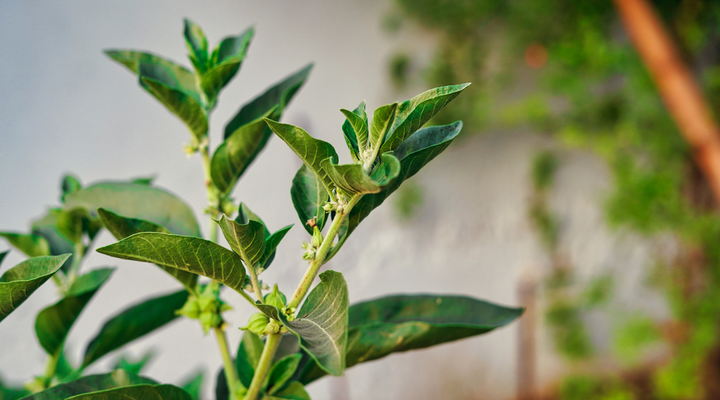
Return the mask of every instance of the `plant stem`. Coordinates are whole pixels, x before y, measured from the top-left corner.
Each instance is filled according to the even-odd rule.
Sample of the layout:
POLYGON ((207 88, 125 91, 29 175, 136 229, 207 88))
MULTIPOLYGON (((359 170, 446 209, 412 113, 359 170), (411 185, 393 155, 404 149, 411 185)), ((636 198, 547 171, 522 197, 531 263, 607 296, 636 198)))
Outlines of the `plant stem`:
POLYGON ((224 365, 224 369, 227 383, 230 394, 230 399, 237 400, 238 386, 241 385, 239 377, 228 348, 227 340, 225 332, 221 327, 215 327, 214 329, 219 347, 222 355, 224 365))
POLYGON ((254 266, 251 264, 243 257, 245 261, 248 268, 248 273, 250 276, 256 298, 261 302, 263 301, 263 296, 261 287, 260 287, 258 279, 254 269, 254 266))
POLYGON ((56 352, 55 354, 51 355, 48 359, 44 373, 42 378, 43 382, 43 388, 45 389, 49 388, 56 373, 57 365, 61 354, 63 350, 62 345, 56 352))
POLYGON ((257 400, 260 391, 264 385, 265 380, 270 370, 275 353, 280 343, 282 335, 278 333, 268 335, 262 354, 246 396, 244 400, 257 400))

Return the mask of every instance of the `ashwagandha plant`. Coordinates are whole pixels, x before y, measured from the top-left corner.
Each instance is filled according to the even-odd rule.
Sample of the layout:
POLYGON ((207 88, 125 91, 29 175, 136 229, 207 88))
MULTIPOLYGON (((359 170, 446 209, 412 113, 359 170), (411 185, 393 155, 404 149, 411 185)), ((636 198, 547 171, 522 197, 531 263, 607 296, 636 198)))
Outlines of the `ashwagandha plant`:
POLYGON ((424 124, 466 88, 467 84, 432 89, 409 100, 379 107, 369 120, 364 101, 355 110, 341 110, 346 119, 342 129, 353 163, 339 166, 337 153, 331 144, 315 139, 299 127, 278 122, 286 106, 308 77, 311 65, 293 74, 242 107, 225 127, 224 141, 210 154, 208 118, 221 90, 240 69, 254 30, 224 39, 211 53, 201 28, 186 19, 184 32, 194 72, 153 54, 127 50, 105 52, 138 76, 140 85, 186 124, 192 135, 186 151, 202 155, 209 204, 205 211, 212 220, 208 241, 203 238, 192 210, 181 200, 144 179, 124 182, 103 182, 85 187, 71 175, 63 179, 61 205, 33 224, 31 234, 1 233, 11 244, 31 258, 0 276, 0 320, 19 306, 37 287, 51 278, 57 283, 61 299, 38 314, 35 327, 39 342, 48 355, 47 370, 20 390, 3 389, 3 398, 26 396, 33 399, 131 399, 150 398, 183 399, 198 398, 198 379, 181 388, 162 384, 138 375, 139 367, 128 366, 107 374, 83 376, 83 371, 103 356, 181 316, 198 320, 205 333, 214 332, 224 362, 216 381, 217 399, 310 399, 303 386, 328 374, 341 376, 346 368, 394 353, 426 347, 484 333, 513 321, 522 311, 463 296, 422 294, 389 296, 349 306, 347 285, 340 271, 318 272, 339 250, 362 221, 404 182, 449 146, 461 130, 462 122, 422 128, 424 124), (263 221, 242 202, 238 207, 231 196, 236 183, 275 132, 304 162, 292 181, 290 196, 301 222, 310 238, 302 244, 307 270, 289 299, 274 284, 271 291, 258 277, 271 266, 277 247, 292 225, 271 233, 263 221), (80 263, 103 227, 120 241, 96 250, 111 257, 154 263, 174 277, 184 289, 141 302, 108 319, 87 346, 81 363, 73 363, 64 356, 64 343, 72 324, 113 270, 97 269, 81 274, 80 263), (256 311, 242 329, 246 330, 233 359, 225 332, 232 324, 221 315, 230 308, 220 297, 223 286, 238 292, 256 311), (231 249, 217 244, 218 226, 231 249), (311 288, 317 275, 321 282, 311 288), (199 275, 210 279, 199 283, 199 275))

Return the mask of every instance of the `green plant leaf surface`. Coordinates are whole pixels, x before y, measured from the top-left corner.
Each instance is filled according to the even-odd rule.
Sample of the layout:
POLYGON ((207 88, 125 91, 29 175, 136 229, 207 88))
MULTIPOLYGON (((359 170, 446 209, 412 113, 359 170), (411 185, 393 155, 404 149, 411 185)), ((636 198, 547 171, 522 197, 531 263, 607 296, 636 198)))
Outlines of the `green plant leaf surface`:
POLYGON ((392 103, 394 104, 385 105, 378 108, 374 111, 372 121, 370 127, 370 135, 368 139, 368 148, 372 149, 375 156, 377 155, 377 151, 383 142, 394 120, 396 111, 398 107, 398 103, 392 103))
POLYGON ((184 21, 184 35, 189 52, 190 52, 189 57, 197 71, 201 73, 205 72, 209 61, 208 44, 207 38, 201 28, 187 18, 184 21))
POLYGON ((370 175, 367 175, 360 164, 335 165, 330 157, 321 163, 322 168, 326 171, 329 177, 334 184, 345 192, 352 195, 357 194, 378 193, 391 184, 400 172, 401 168, 399 160, 391 154, 383 154, 381 158, 381 162, 370 175))
POLYGON ((260 272, 267 270, 274 259, 276 252, 277 247, 290 229, 294 226, 291 224, 280 229, 269 236, 265 240, 265 245, 263 257, 261 259, 258 264, 260 267, 259 273, 260 272))
POLYGON ((344 109, 339 110, 346 116, 346 122, 351 129, 347 129, 343 123, 343 131, 350 147, 351 153, 354 149, 355 154, 360 158, 359 156, 367 147, 369 134, 368 121, 365 109, 366 105, 364 100, 354 111, 351 111, 344 109))
POLYGON ((158 72, 153 64, 140 63, 140 84, 159 101, 184 122, 195 138, 199 143, 207 135, 209 127, 208 116, 202 102, 198 98, 197 94, 189 93, 171 85, 167 80, 162 80, 162 76, 155 73, 158 72))
POLYGON ((213 63, 202 75, 201 81, 201 86, 207 97, 210 104, 214 104, 221 89, 226 86, 229 82, 237 73, 246 55, 247 49, 254 34, 253 28, 249 28, 238 36, 228 37, 221 41, 220 45, 214 52, 213 63))
POLYGON ((168 192, 158 188, 135 183, 119 182, 103 182, 85 188, 66 196, 65 209, 84 208, 95 216, 97 208, 102 208, 127 218, 142 219, 164 227, 174 234, 199 237, 200 233, 198 224, 192 209, 184 202, 168 192))
POLYGON ((260 337, 253 333, 248 331, 244 331, 237 353, 237 356, 235 360, 235 365, 240 379, 242 383, 246 388, 250 386, 256 368, 259 363, 264 346, 264 344, 260 337))
POLYGON ((50 256, 50 247, 47 241, 43 236, 34 234, 23 234, 7 232, 0 232, 0 237, 4 238, 14 247, 29 257, 50 256))
POLYGON ((304 387, 301 383, 296 381, 291 381, 285 388, 278 392, 273 395, 268 395, 262 398, 265 400, 277 400, 281 399, 288 400, 311 400, 309 394, 305 391, 304 387))
POLYGON ((82 394, 67 398, 67 400, 152 400, 156 399, 169 400, 192 400, 190 394, 177 387, 169 385, 161 385, 139 384, 138 385, 128 386, 82 394))
MULTIPOLYGON (((98 208, 97 212, 103 224, 113 235, 117 240, 121 240, 136 233, 145 232, 151 232, 170 233, 166 228, 162 226, 149 221, 133 218, 128 218, 121 216, 103 208, 98 208)), ((172 267, 168 267, 160 264, 155 264, 159 267, 167 272, 174 277, 190 291, 193 292, 197 283, 198 275, 172 267)))
POLYGON ((9 255, 9 251, 5 251, 5 252, 0 253, 0 265, 1 267, 2 262, 7 255, 8 253, 9 255))
POLYGON ((293 205, 304 228, 311 236, 314 230, 306 223, 310 220, 315 219, 317 227, 322 230, 325 224, 326 218, 326 213, 323 207, 330 199, 328 192, 320 179, 303 163, 293 179, 290 192, 293 205))
POLYGON ((380 150, 381 153, 395 150, 409 137, 419 129, 429 120, 440 111, 466 88, 471 84, 466 83, 465 84, 445 86, 431 89, 416 96, 411 99, 399 104, 396 111, 394 120, 389 132, 386 136, 380 150))
POLYGON ((296 154, 313 173, 315 173, 325 186, 327 191, 331 192, 333 184, 326 171, 322 168, 321 163, 326 159, 331 158, 333 163, 338 163, 338 156, 332 145, 328 143, 314 138, 301 128, 288 124, 280 123, 269 119, 265 119, 268 125, 296 154))
POLYGON ((322 369, 331 374, 337 376, 342 375, 345 368, 345 356, 347 343, 348 321, 348 302, 349 297, 346 283, 341 273, 333 271, 325 271, 319 275, 321 282, 310 293, 300 310, 296 319, 289 322, 281 312, 279 317, 288 330, 299 338, 301 347, 309 353, 322 369))
POLYGON ((84 352, 82 367, 85 368, 105 355, 171 322, 177 318, 175 311, 181 308, 187 300, 189 294, 185 289, 177 292, 145 300, 140 303, 133 305, 107 320, 99 331, 88 344, 84 352))
MULTIPOLYGON (((128 50, 105 50, 105 54, 126 67, 136 75, 140 75, 140 63, 157 65, 157 71, 156 76, 162 74, 170 86, 177 87, 182 91, 189 93, 193 93, 197 96, 197 86, 195 76, 192 72, 181 66, 154 54, 128 50)), ((198 96, 197 101, 201 101, 198 96)))
MULTIPOLYGON (((393 295, 356 304, 350 307, 349 329, 347 351, 347 368, 361 363, 378 359, 393 353, 419 349, 485 333, 506 325, 518 318, 524 311, 520 308, 511 308, 464 296, 420 294, 421 295, 393 295)), ((300 375, 300 381, 307 384, 325 375, 325 371, 320 368, 306 355, 307 362, 300 375)))
POLYGON ((274 364, 268 377, 267 392, 272 395, 282 389, 287 382, 294 374, 302 357, 301 354, 296 353, 282 358, 274 364))
POLYGON ((201 370, 194 375, 184 381, 181 385, 183 390, 189 394, 193 400, 201 400, 201 391, 204 378, 204 374, 201 370))
POLYGON ((0 322, 24 302, 35 290, 49 279, 58 271, 63 264, 70 256, 69 254, 57 256, 50 256, 34 257, 26 260, 5 272, 0 278, 0 322))
POLYGON ((148 385, 154 385, 158 383, 150 379, 134 375, 122 370, 117 370, 107 374, 91 375, 83 377, 68 383, 60 384, 48 389, 34 394, 25 398, 25 400, 57 400, 70 398, 77 395, 122 387, 145 384, 148 385))
POLYGON ((223 215, 218 222, 225 237, 228 243, 235 253, 241 256, 243 260, 249 263, 248 268, 257 269, 265 253, 265 228, 263 224, 254 220, 249 220, 244 224, 239 223, 223 215))
POLYGON ((117 258, 154 263, 208 277, 221 283, 239 292, 243 286, 245 275, 240 256, 232 251, 212 242, 202 239, 193 237, 151 232, 144 232, 132 235, 114 244, 97 249, 98 252, 117 258))
POLYGON ((63 298, 55 304, 44 309, 37 315, 35 326, 35 332, 41 346, 49 355, 53 356, 62 348, 68 333, 77 318, 88 303, 113 272, 113 268, 104 268, 91 271, 77 278, 63 298))

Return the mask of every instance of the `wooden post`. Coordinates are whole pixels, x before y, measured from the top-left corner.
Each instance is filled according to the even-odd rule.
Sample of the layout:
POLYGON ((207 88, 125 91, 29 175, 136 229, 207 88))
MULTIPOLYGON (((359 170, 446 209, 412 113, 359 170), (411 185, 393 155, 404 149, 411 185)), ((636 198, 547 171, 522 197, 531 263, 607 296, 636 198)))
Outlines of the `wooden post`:
POLYGON ((536 332, 535 318, 536 310, 536 284, 534 279, 530 277, 523 277, 518 284, 518 296, 520 305, 526 308, 519 321, 518 334, 517 389, 517 396, 519 400, 535 400, 536 360, 535 338, 536 332))

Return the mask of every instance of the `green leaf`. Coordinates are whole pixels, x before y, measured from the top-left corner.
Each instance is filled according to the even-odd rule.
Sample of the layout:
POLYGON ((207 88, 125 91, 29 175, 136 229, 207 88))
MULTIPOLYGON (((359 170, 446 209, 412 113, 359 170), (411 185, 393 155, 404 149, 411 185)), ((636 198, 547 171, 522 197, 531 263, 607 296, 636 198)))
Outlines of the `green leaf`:
POLYGON ((123 370, 118 370, 108 374, 94 375, 86 376, 70 382, 58 385, 25 398, 25 400, 51 400, 66 399, 75 396, 98 391, 143 384, 148 385, 154 385, 157 383, 150 379, 130 374, 123 370))
POLYGON ((394 120, 396 111, 398 107, 398 103, 392 103, 392 104, 379 107, 374 112, 372 122, 370 128, 370 135, 367 147, 372 150, 372 159, 374 160, 377 155, 380 148, 394 120))
POLYGON ((41 346, 49 355, 55 356, 57 352, 61 351, 67 335, 75 321, 90 300, 115 270, 109 267, 92 271, 79 277, 71 286, 63 299, 41 311, 37 316, 35 324, 35 332, 41 346))
POLYGON ((321 163, 322 168, 326 171, 329 177, 334 184, 348 194, 355 194, 378 193, 391 184, 401 171, 401 165, 397 158, 390 154, 383 154, 381 157, 382 161, 369 176, 365 173, 361 164, 354 164, 336 165, 330 157, 321 163))
POLYGON ((350 125, 351 131, 345 129, 345 123, 343 126, 343 130, 347 140, 349 141, 351 152, 353 149, 357 155, 362 154, 368 146, 368 138, 369 136, 367 114, 365 109, 366 105, 364 100, 353 112, 342 108, 341 111, 346 117, 346 123, 350 125))
MULTIPOLYGON (((98 208, 97 212, 103 224, 113 235, 116 239, 121 240, 136 233, 143 232, 153 232, 170 233, 167 229, 160 225, 140 219, 130 218, 126 218, 102 208, 98 208)), ((197 275, 171 267, 167 267, 163 265, 157 265, 174 277, 192 293, 197 285, 197 275)))
POLYGON ((29 395, 30 393, 28 390, 22 387, 18 387, 8 386, 1 381, 0 382, 0 399, 5 400, 15 400, 23 398, 29 395))
POLYGON ((50 248, 46 239, 42 236, 34 234, 23 234, 7 232, 0 232, 0 237, 4 238, 14 247, 29 257, 33 257, 46 256, 50 255, 50 248))
POLYGON ((223 215, 218 222, 225 237, 228 243, 234 252, 241 256, 243 260, 247 263, 247 267, 256 270, 259 268, 259 264, 265 253, 265 228, 263 224, 254 220, 249 220, 244 224, 239 223, 230 219, 223 215))
POLYGON ((238 36, 225 38, 214 52, 213 56, 212 65, 202 75, 201 81, 201 86, 208 99, 208 103, 212 105, 214 104, 221 89, 226 86, 229 82, 237 73, 246 54, 247 49, 254 33, 253 28, 249 28, 238 36))
POLYGON ((293 179, 290 192, 292 201, 295 209, 305 230, 312 236, 314 230, 306 223, 314 218, 319 229, 322 230, 325 224, 326 218, 326 213, 323 206, 329 201, 330 197, 325 187, 320 179, 303 163, 293 179))
POLYGON ((26 260, 5 272, 0 278, 0 322, 24 302, 36 289, 49 279, 53 274, 57 272, 70 255, 68 254, 59 256, 48 256, 36 257, 26 260))
POLYGON ((136 75, 140 75, 140 64, 153 64, 158 72, 154 74, 164 76, 164 80, 171 86, 180 88, 181 92, 192 93, 200 101, 195 75, 190 71, 183 67, 173 62, 152 54, 128 50, 104 50, 105 54, 126 67, 136 75))
POLYGON ((319 275, 321 282, 309 294, 295 320, 289 322, 281 312, 280 318, 289 331, 299 337, 301 347, 309 353, 322 369, 331 374, 337 376, 342 375, 345 365, 345 355, 347 344, 348 320, 348 292, 346 283, 341 273, 333 271, 325 271, 319 275))
POLYGON ((228 195, 234 187, 237 181, 244 172, 255 157, 259 149, 268 141, 264 134, 268 129, 263 117, 273 116, 278 108, 274 107, 264 115, 254 121, 242 126, 233 132, 215 151, 212 157, 210 170, 212 181, 221 192, 228 195))
POLYGON ((160 385, 140 384, 136 385, 86 393, 67 398, 67 400, 147 400, 152 399, 175 400, 192 400, 191 396, 183 390, 177 387, 169 385, 160 385))
POLYGON ((61 200, 64 204, 65 196, 76 191, 81 189, 82 185, 80 181, 74 176, 68 174, 63 177, 61 185, 62 194, 61 196, 61 200))
POLYGON ((109 319, 88 344, 84 353, 82 367, 85 368, 105 355, 169 323, 177 318, 175 311, 183 307, 188 297, 188 291, 182 290, 177 292, 149 299, 133 305, 109 319))
POLYGON ((246 388, 250 386, 256 368, 259 363, 264 346, 264 344, 260 337, 253 333, 245 330, 242 337, 235 361, 235 365, 241 382, 246 388))
MULTIPOLYGON (((365 137, 370 136, 367 132, 368 127, 367 116, 365 109, 365 100, 360 105, 353 110, 353 114, 355 114, 361 118, 365 125, 365 129, 359 128, 355 128, 347 117, 342 126, 342 129, 347 146, 350 151, 353 162, 357 162, 361 160, 360 153, 360 147, 355 129, 366 132, 365 137)), ((356 122, 357 126, 362 126, 361 125, 356 122)), ((341 112, 346 113, 341 108, 341 112)))
POLYGON ((200 27, 188 19, 184 19, 184 35, 189 52, 189 57, 195 68, 198 72, 202 73, 206 71, 209 62, 208 43, 206 36, 200 27))
POLYGON ((245 275, 240 256, 233 252, 217 244, 203 239, 185 236, 151 232, 143 232, 128 237, 114 244, 97 249, 100 253, 119 258, 154 263, 205 276, 217 281, 239 292, 242 291, 245 275))
POLYGON ((152 358, 154 358, 154 354, 151 349, 144 354, 144 355, 139 358, 134 358, 122 356, 116 362, 112 369, 121 369, 131 374, 139 375, 152 358))
POLYGON ((289 355, 279 360, 278 362, 274 364, 270 372, 268 380, 267 393, 272 395, 282 389, 287 382, 294 374, 303 355, 295 353, 297 354, 289 355))
POLYGON ((103 182, 88 187, 67 196, 65 209, 85 208, 94 216, 98 208, 103 208, 116 214, 129 218, 146 220, 162 226, 175 234, 200 237, 200 231, 192 209, 184 202, 168 192, 157 188, 135 183, 119 182, 103 182))
POLYGON ((403 141, 409 137, 419 129, 431 118, 435 115, 466 88, 471 84, 466 82, 465 84, 445 86, 431 89, 416 96, 398 105, 393 122, 388 135, 386 135, 385 140, 379 152, 383 153, 397 149, 403 141))
POLYGON ((279 399, 292 400, 311 400, 309 394, 305 391, 304 387, 301 383, 296 381, 291 381, 284 389, 272 396, 265 396, 262 400, 275 400, 279 399))
POLYGON ((204 376, 204 374, 201 370, 194 375, 184 381, 181 385, 183 390, 189 394, 193 400, 200 400, 200 396, 202 391, 202 387, 204 376))
MULTIPOLYGON (((378 359, 393 353, 424 348, 485 333, 506 325, 518 318, 523 313, 522 309, 501 306, 481 300, 463 296, 422 294, 420 295, 393 295, 353 305, 350 310, 347 356, 347 367, 378 359)), ((300 381, 307 384, 326 374, 310 359, 302 372, 300 381)))
POLYGON ((315 139, 301 128, 288 124, 279 123, 266 118, 265 120, 270 128, 294 151, 311 171, 316 174, 325 186, 327 191, 330 193, 333 185, 327 173, 321 166, 321 162, 331 157, 334 163, 338 163, 338 157, 336 152, 332 145, 326 142, 315 139))
POLYGON ((2 262, 9 252, 10 251, 6 251, 1 253, 0 254, 0 266, 2 262))
MULTIPOLYGON (((54 256, 63 254, 74 253, 75 249, 73 244, 70 239, 66 238, 67 234, 62 227, 63 225, 60 220, 58 211, 51 209, 46 216, 32 223, 32 234, 42 236, 48 243, 50 254, 54 256)), ((65 263, 61 269, 67 271, 72 264, 74 256, 71 256, 65 263)))
POLYGON ((260 267, 258 273, 268 269, 268 268, 274 259, 277 247, 287 233, 294 225, 291 224, 280 229, 265 239, 265 245, 263 257, 261 259, 258 264, 260 267))

